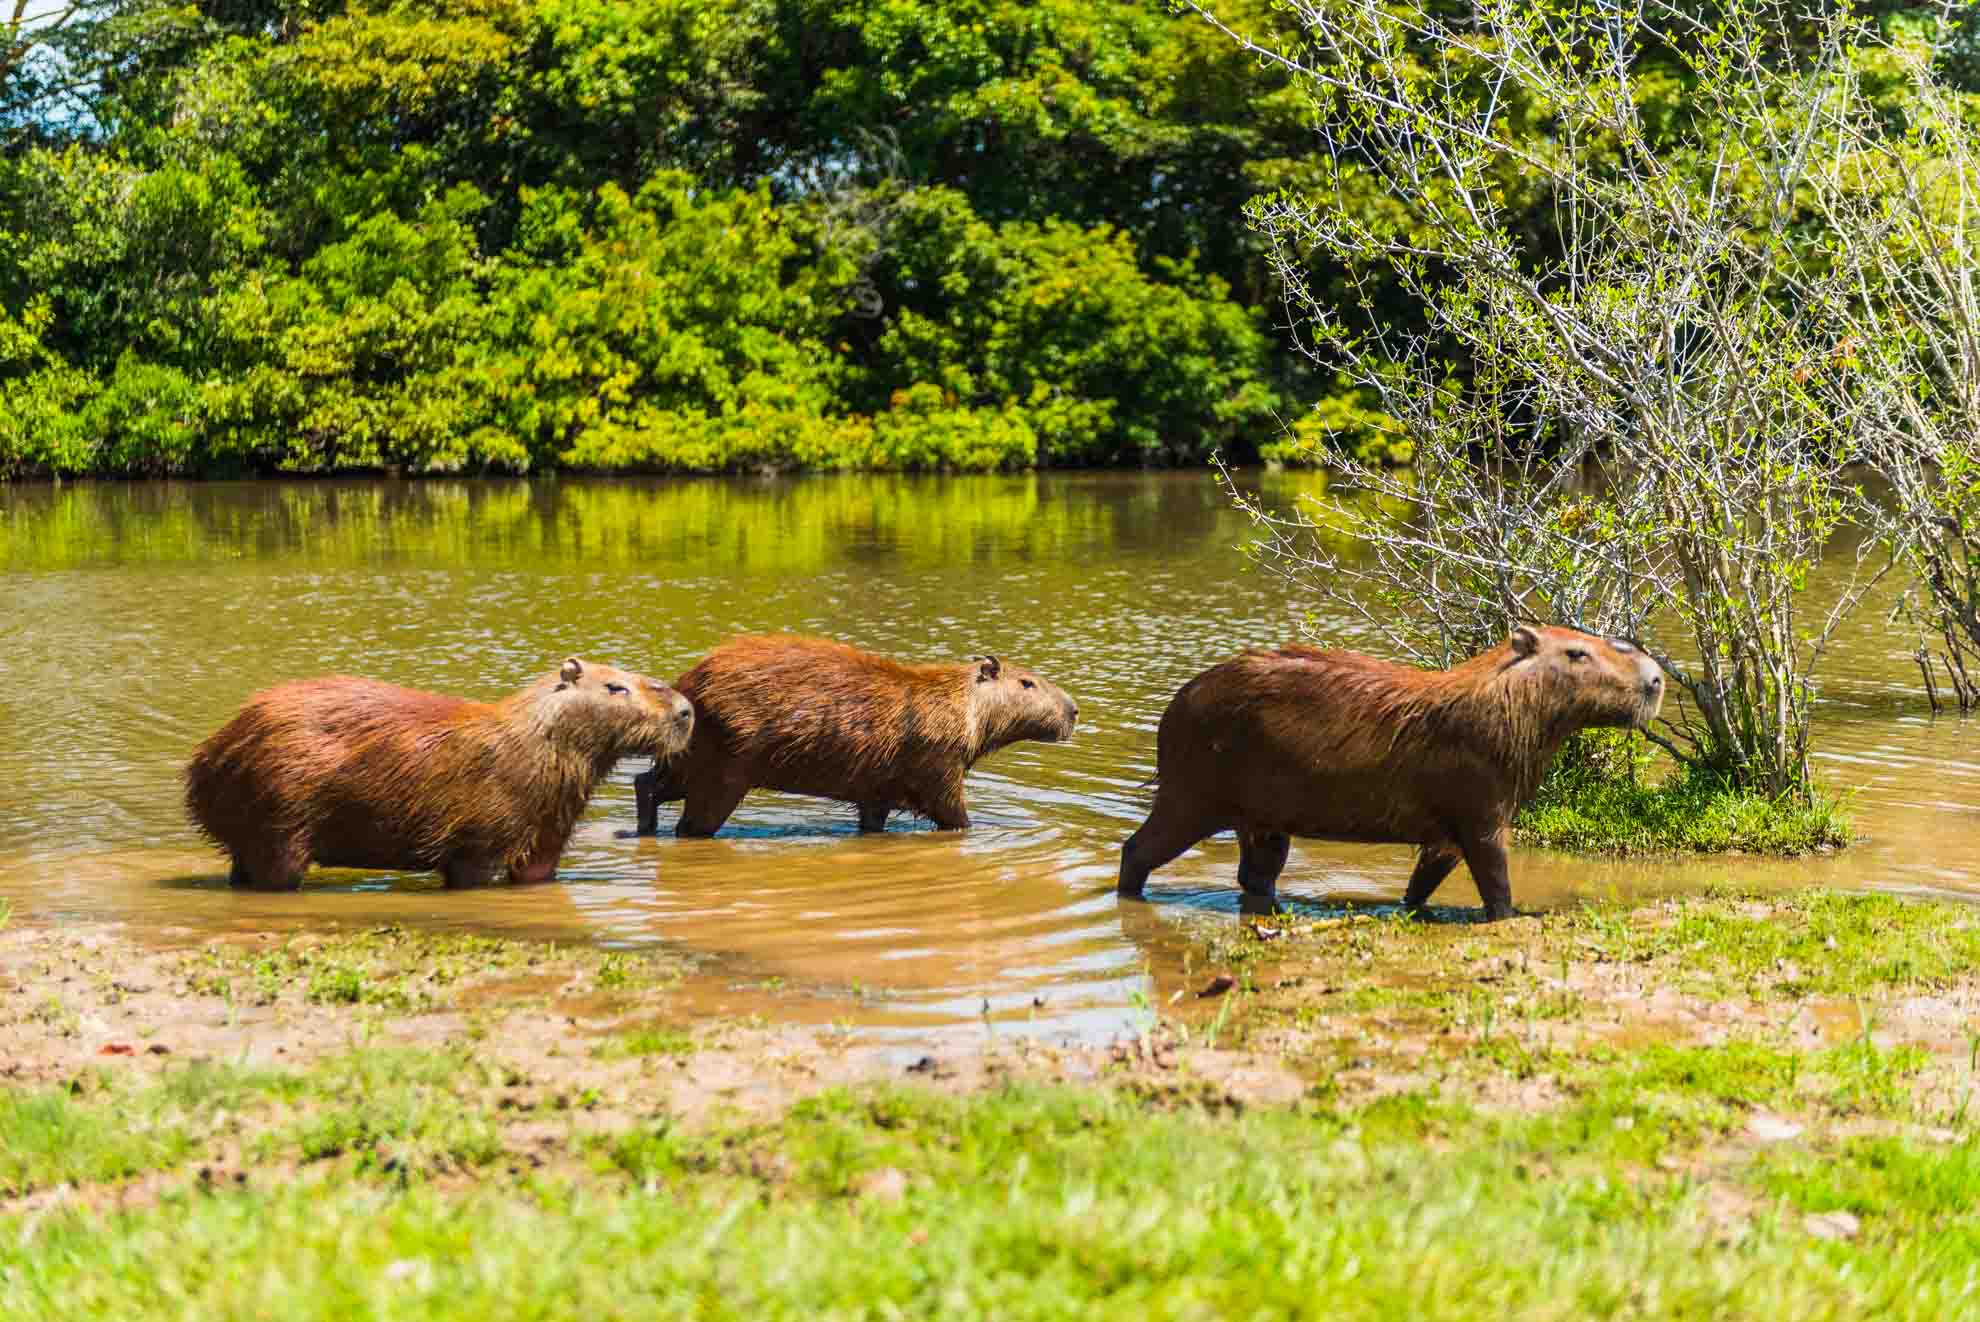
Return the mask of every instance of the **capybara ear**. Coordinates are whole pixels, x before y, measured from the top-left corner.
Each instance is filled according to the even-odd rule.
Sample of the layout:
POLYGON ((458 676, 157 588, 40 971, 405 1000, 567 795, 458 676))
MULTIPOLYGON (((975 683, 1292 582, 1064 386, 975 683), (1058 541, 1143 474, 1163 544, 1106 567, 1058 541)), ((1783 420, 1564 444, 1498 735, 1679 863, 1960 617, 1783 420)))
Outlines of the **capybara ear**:
POLYGON ((1513 630, 1508 641, 1515 654, 1521 657, 1531 656, 1539 650, 1541 641, 1539 633, 1529 626, 1521 625, 1513 630))
POLYGON ((993 655, 971 658, 980 662, 977 679, 979 683, 996 679, 1000 672, 1000 661, 993 655))
POLYGON ((561 670, 561 680, 567 684, 575 684, 581 676, 583 668, 581 661, 575 657, 569 657, 563 662, 561 670))

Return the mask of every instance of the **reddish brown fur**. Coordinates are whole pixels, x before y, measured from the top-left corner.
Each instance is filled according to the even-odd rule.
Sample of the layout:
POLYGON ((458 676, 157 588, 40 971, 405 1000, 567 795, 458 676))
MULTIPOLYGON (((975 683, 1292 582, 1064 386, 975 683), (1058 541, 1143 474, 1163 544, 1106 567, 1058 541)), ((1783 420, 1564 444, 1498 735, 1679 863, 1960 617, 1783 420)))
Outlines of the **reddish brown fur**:
POLYGON ((1024 739, 1058 740, 1071 735, 1078 708, 1059 687, 993 657, 948 664, 909 665, 832 641, 787 635, 737 637, 717 649, 675 681, 696 709, 695 734, 685 755, 662 775, 660 767, 636 778, 641 833, 655 831, 659 803, 686 798, 677 835, 713 835, 751 787, 843 800, 859 805, 861 830, 882 830, 888 813, 902 807, 947 828, 968 827, 963 781, 971 765, 1000 747, 1024 739))
POLYGON ((1510 818, 1532 794, 1565 737, 1588 726, 1646 726, 1660 708, 1663 680, 1657 665, 1633 646, 1558 627, 1522 628, 1505 643, 1446 671, 1420 670, 1357 654, 1296 645, 1273 651, 1253 650, 1203 672, 1180 689, 1159 723, 1157 795, 1147 819, 1124 845, 1118 891, 1138 897, 1149 873, 1220 830, 1237 830, 1246 911, 1271 910, 1291 836, 1349 841, 1416 844, 1421 852, 1405 900, 1417 910, 1462 857, 1470 867, 1490 918, 1511 914, 1504 841, 1510 818))
POLYGON ((622 756, 643 752, 668 757, 687 745, 693 710, 678 693, 646 676, 570 658, 561 669, 498 701, 487 704, 344 675, 293 682, 256 694, 229 723, 199 746, 186 770, 186 809, 204 834, 231 855, 234 884, 298 887, 311 861, 329 866, 442 871, 451 886, 484 882, 503 869, 515 880, 547 880, 594 787, 622 756))

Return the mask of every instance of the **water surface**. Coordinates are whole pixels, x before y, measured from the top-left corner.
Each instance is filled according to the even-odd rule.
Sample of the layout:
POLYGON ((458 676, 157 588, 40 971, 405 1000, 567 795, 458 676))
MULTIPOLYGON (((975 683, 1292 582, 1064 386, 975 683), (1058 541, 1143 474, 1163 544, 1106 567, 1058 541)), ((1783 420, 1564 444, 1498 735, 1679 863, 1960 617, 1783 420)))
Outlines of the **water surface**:
MULTIPOLYGON (((1172 914, 1235 911, 1235 845, 1215 840, 1154 875, 1147 904, 1119 903, 1111 892, 1119 845, 1144 813, 1156 719, 1178 684, 1243 645, 1288 640, 1310 605, 1236 552, 1246 527, 1207 474, 769 480, 246 483, 0 487, 0 893, 27 916, 118 921, 140 937, 396 922, 634 946, 666 944, 710 957, 690 996, 696 1008, 844 1024, 909 1044, 963 1031, 1106 1040, 1125 1026, 1178 951, 1172 914), (499 696, 573 653, 672 677, 730 633, 773 629, 821 633, 918 660, 994 652, 1051 676, 1080 701, 1082 726, 1070 744, 1019 744, 980 764, 968 783, 973 830, 857 836, 850 806, 754 793, 715 840, 632 839, 631 761, 600 789, 552 885, 447 893, 428 876, 318 872, 300 894, 237 893, 182 816, 177 775, 188 751, 258 688, 300 676, 341 671, 470 696, 499 696)), ((1817 736, 1819 774, 1854 792, 1865 845, 1832 859, 1598 861, 1517 851, 1515 898, 1533 908, 1591 895, 1641 895, 1731 881, 1980 896, 1980 723, 1926 715, 1906 641, 1869 608, 1827 662, 1817 736)), ((1299 843, 1279 885, 1294 905, 1398 898, 1410 866, 1408 849, 1299 843)), ((1251 474, 1240 479, 1282 505, 1315 485, 1307 476, 1251 474)), ((1462 870, 1438 898, 1477 902, 1462 870)))

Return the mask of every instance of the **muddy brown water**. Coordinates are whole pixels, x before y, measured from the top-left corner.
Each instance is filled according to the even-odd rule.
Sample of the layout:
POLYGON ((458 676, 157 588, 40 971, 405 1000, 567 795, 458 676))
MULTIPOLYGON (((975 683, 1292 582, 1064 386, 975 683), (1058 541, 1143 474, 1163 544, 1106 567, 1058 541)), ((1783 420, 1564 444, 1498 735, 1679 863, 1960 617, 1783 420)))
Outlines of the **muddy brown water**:
MULTIPOLYGON (((1290 639, 1308 603, 1236 552, 1246 527, 1207 474, 980 478, 0 486, 0 897, 29 919, 120 923, 131 935, 164 939, 389 923, 686 950, 706 958, 685 993, 688 1010, 826 1024, 911 1047, 973 1033, 1105 1041, 1136 1023, 1155 988, 1176 986, 1179 913, 1236 913, 1234 844, 1215 840, 1154 875, 1144 905, 1111 894, 1119 844, 1143 814, 1156 720, 1177 685, 1241 645, 1290 639), (632 839, 631 761, 600 789, 552 884, 449 894, 425 876, 317 872, 299 894, 236 893, 182 816, 177 775, 189 750, 260 686, 340 670, 463 695, 496 696, 574 652, 671 677, 729 633, 769 628, 818 632, 917 659, 995 651, 1054 678, 1079 699, 1082 727, 1068 745, 1019 744, 980 764, 968 784, 974 828, 958 835, 898 824, 884 837, 857 837, 849 806, 754 793, 714 840, 632 839)), ((1517 851, 1514 894, 1524 907, 1694 889, 1719 880, 1980 897, 1980 723, 1926 714, 1906 641, 1871 608, 1837 644, 1825 672, 1817 738, 1820 774, 1853 793, 1866 844, 1834 858, 1604 861, 1517 851)), ((1410 865, 1407 849, 1300 843, 1280 885, 1295 908, 1398 898, 1410 865)), ((1315 486, 1308 475, 1247 474, 1240 479, 1280 504, 1315 486)), ((1439 899, 1476 904, 1462 870, 1439 899)))

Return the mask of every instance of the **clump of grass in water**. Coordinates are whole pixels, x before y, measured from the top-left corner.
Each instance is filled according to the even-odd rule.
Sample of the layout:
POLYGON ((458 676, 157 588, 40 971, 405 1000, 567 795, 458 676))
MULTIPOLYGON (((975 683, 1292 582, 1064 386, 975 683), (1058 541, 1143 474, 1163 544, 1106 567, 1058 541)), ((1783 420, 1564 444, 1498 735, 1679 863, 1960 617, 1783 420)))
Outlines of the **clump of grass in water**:
POLYGON ((1565 749, 1533 800, 1513 821, 1518 840, 1523 844, 1578 853, 1606 854, 1743 852, 1787 856, 1845 847, 1856 838, 1843 800, 1816 793, 1807 801, 1788 796, 1776 798, 1735 786, 1707 768, 1679 767, 1654 784, 1643 779, 1649 761, 1627 735, 1588 739, 1565 749))

